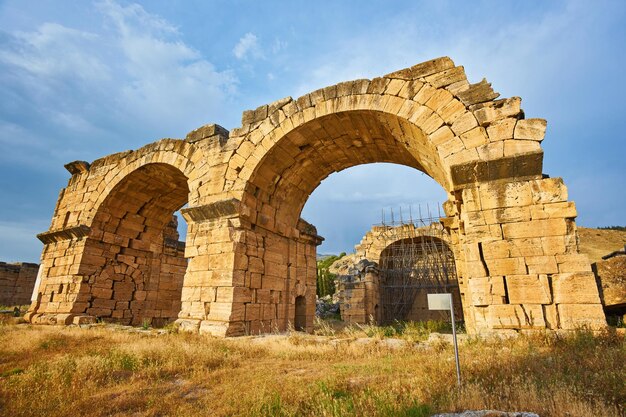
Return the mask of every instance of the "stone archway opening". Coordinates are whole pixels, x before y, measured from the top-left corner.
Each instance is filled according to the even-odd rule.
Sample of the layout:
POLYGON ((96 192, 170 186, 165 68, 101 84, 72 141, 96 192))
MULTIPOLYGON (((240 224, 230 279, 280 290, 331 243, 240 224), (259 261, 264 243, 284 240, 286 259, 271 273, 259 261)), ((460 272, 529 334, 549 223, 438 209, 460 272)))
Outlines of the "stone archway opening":
POLYGON ((321 242, 316 229, 300 218, 303 208, 309 197, 325 178, 334 173, 359 165, 387 162, 420 170, 440 184, 450 197, 449 181, 436 149, 420 128, 400 117, 384 112, 359 110, 337 113, 314 119, 285 135, 268 151, 257 165, 246 185, 242 200, 243 211, 251 224, 247 241, 254 240, 263 252, 261 256, 247 256, 249 265, 262 265, 259 288, 252 288, 252 300, 262 300, 260 311, 271 311, 265 318, 257 318, 252 315, 245 317, 244 326, 252 332, 270 326, 285 330, 287 321, 292 320, 297 316, 295 302, 303 297, 306 302, 306 324, 303 329, 312 330, 315 309, 316 281, 316 248, 321 242), (270 297, 265 297, 264 287, 271 290, 270 297))
POLYGON ((463 320, 463 311, 454 253, 447 243, 441 238, 430 233, 419 236, 405 238, 391 242, 380 254, 379 265, 379 291, 382 310, 379 315, 381 324, 389 324, 395 321, 416 321, 439 320, 450 321, 450 313, 428 310, 427 294, 438 293, 452 293, 455 310, 455 317, 459 320, 463 320))
POLYGON ((129 173, 112 189, 98 208, 91 225, 79 271, 83 278, 79 296, 84 306, 84 314, 103 321, 134 325, 162 326, 176 319, 181 308, 181 294, 187 262, 184 256, 184 242, 179 241, 178 220, 174 213, 187 203, 189 191, 185 175, 173 166, 161 163, 154 163, 145 165, 129 173))

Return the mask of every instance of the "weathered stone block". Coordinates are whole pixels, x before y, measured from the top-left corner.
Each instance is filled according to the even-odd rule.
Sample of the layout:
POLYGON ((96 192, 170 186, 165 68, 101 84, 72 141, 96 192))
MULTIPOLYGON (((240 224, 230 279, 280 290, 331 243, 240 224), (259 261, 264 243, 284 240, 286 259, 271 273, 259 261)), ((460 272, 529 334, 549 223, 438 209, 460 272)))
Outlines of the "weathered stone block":
POLYGON ((563 255, 556 255, 556 260, 558 264, 559 272, 563 273, 567 273, 574 272, 572 273, 591 271, 591 266, 587 255, 583 254, 565 254, 563 255))
POLYGON ((521 329, 544 328, 546 324, 541 305, 533 304, 520 305, 506 304, 504 305, 492 305, 488 307, 488 314, 487 318, 489 326, 494 329, 521 329))
POLYGON ((496 304, 503 304, 506 294, 503 277, 493 277, 488 277, 470 278, 468 281, 468 291, 471 304, 475 306, 484 306, 496 304))
POLYGON ((542 275, 531 274, 529 275, 508 275, 505 280, 510 304, 551 304, 552 298, 549 282, 547 275, 541 274, 542 275))
POLYGON ((545 119, 523 119, 518 121, 515 127, 514 135, 514 139, 519 139, 536 141, 540 142, 544 139, 547 123, 545 119))
POLYGON ((489 273, 493 276, 494 275, 498 276, 501 275, 507 276, 508 275, 522 275, 527 273, 526 265, 523 258, 518 257, 516 258, 492 259, 487 259, 486 261, 489 273))
POLYGON ((565 329, 574 330, 581 328, 588 328, 594 330, 598 330, 606 328, 606 319, 601 304, 560 304, 557 306, 559 315, 560 328, 565 329))
POLYGON ((565 235, 567 231, 567 225, 564 219, 547 219, 543 220, 534 220, 526 222, 508 223, 502 225, 503 234, 505 238, 513 239, 520 238, 527 238, 565 235))
POLYGON ((558 304, 600 304, 599 293, 594 274, 590 272, 586 273, 568 273, 554 274, 552 277, 552 284, 553 288, 554 302, 558 304))
POLYGON ((529 274, 554 274, 559 272, 555 257, 547 255, 541 256, 531 256, 525 257, 525 261, 527 265, 529 274))

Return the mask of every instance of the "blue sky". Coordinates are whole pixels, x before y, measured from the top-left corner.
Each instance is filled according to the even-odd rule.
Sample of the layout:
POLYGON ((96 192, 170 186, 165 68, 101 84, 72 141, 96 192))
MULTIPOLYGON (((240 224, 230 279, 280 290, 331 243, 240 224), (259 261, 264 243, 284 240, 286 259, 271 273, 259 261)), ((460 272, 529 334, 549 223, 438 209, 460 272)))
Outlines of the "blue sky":
MULTIPOLYGON (((472 83, 486 77, 503 97, 521 96, 526 116, 548 119, 543 172, 564 178, 579 212, 578 225, 593 226, 626 225, 624 113, 626 53, 626 1, 290 1, 185 1, 155 0, 142 2, 14 0, 0 3, 0 261, 38 261, 42 247, 34 234, 47 230, 58 194, 69 178, 62 164, 78 159, 90 161, 106 154, 136 148, 163 137, 183 137, 188 131, 207 123, 218 123, 229 129, 239 125, 241 112, 286 96, 295 96, 344 80, 373 77, 445 54, 464 67, 472 83)), ((380 220, 381 208, 441 202, 445 197, 439 186, 423 174, 408 168, 384 164, 360 166, 330 176, 311 196, 302 214, 327 238, 320 252, 349 251, 372 224, 380 220)))

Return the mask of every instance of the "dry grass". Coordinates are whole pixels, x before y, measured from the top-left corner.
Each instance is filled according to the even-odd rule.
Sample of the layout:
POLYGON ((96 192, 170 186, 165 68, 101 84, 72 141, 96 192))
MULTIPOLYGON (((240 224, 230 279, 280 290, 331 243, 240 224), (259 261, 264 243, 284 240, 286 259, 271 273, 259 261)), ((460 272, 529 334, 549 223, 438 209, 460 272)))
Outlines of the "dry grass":
POLYGON ((428 345, 406 341, 404 346, 393 348, 378 337, 365 341, 357 334, 341 332, 332 337, 297 334, 224 340, 198 335, 117 330, 110 327, 97 326, 87 329, 6 324, 0 325, 0 414, 13 416, 120 415, 154 416, 227 415, 265 416, 429 416, 435 412, 487 408, 534 411, 543 416, 624 416, 625 390, 625 338, 612 332, 596 335, 582 331, 568 337, 527 336, 506 340, 469 340, 460 347, 465 388, 456 390, 452 347, 444 342, 428 345))
POLYGON ((623 249, 626 244, 626 231, 588 228, 578 227, 579 243, 579 248, 581 252, 588 255, 591 263, 600 261, 603 256, 617 250, 623 249))

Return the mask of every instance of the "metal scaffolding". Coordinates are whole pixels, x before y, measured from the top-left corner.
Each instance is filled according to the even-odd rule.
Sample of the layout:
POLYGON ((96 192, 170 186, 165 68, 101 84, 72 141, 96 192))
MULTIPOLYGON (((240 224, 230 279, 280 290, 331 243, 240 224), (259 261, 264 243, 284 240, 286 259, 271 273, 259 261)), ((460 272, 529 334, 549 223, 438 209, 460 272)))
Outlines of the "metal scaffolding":
POLYGON ((389 323, 395 320, 413 320, 410 315, 418 296, 425 299, 425 293, 459 293, 454 256, 448 244, 450 237, 439 221, 439 217, 433 217, 428 209, 424 217, 420 206, 417 219, 413 219, 413 210, 410 208, 403 213, 402 209, 396 212, 391 208, 388 213, 382 212, 382 223, 377 226, 383 229, 384 243, 385 248, 380 255, 380 297, 382 314, 380 318, 382 323, 389 323))

